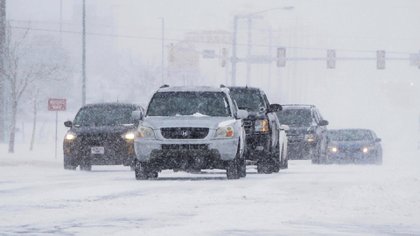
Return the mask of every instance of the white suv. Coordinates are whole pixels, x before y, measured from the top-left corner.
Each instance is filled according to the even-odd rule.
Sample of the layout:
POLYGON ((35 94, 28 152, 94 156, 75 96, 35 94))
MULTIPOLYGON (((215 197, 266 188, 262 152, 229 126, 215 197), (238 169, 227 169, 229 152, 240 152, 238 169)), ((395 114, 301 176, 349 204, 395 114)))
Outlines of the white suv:
POLYGON ((190 171, 199 171, 203 169, 226 169, 227 179, 237 179, 246 175, 246 164, 243 154, 245 142, 245 133, 242 123, 242 119, 248 116, 247 111, 239 110, 229 95, 229 89, 225 88, 201 87, 176 87, 162 86, 153 96, 148 106, 147 112, 140 123, 135 141, 135 147, 136 157, 134 165, 136 179, 157 178, 159 170, 170 169, 190 171))

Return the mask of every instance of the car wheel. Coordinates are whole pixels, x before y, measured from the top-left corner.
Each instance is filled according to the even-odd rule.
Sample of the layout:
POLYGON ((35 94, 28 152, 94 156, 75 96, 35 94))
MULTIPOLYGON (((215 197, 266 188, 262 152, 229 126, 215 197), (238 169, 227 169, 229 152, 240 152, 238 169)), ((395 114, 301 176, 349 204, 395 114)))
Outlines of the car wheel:
POLYGON ((315 148, 314 152, 311 157, 312 164, 320 164, 322 163, 321 158, 322 158, 321 155, 322 157, 321 151, 320 144, 318 143, 315 148))
POLYGON ((226 170, 227 179, 238 179, 240 178, 240 174, 238 170, 238 162, 235 158, 234 160, 228 161, 228 164, 226 170))
POLYGON ((78 165, 74 165, 71 161, 71 158, 66 156, 64 156, 64 160, 63 163, 64 169, 69 170, 74 170, 76 169, 78 165))
POLYGON ((91 164, 87 163, 82 163, 84 164, 80 164, 80 170, 85 171, 91 171, 91 164))
POLYGON ((244 157, 243 157, 239 159, 239 163, 238 168, 239 175, 241 178, 246 177, 246 161, 244 157))
POLYGON ((275 163, 273 163, 274 161, 269 158, 264 158, 264 160, 257 163, 257 172, 261 174, 271 174, 274 170, 275 166, 274 168, 275 163))
POLYGON ((138 180, 146 180, 150 178, 157 178, 158 176, 158 175, 157 171, 152 171, 147 163, 141 163, 137 161, 134 167, 135 177, 138 180))
POLYGON ((279 168, 283 169, 287 169, 288 167, 288 157, 284 155, 286 155, 284 151, 284 146, 282 150, 281 161, 282 159, 281 163, 281 167, 279 168))

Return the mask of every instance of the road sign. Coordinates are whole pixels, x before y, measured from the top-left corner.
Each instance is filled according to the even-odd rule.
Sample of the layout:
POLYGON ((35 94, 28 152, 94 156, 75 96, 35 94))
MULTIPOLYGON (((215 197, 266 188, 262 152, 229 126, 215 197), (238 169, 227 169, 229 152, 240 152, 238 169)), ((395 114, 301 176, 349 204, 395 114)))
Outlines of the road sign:
POLYGON ((65 111, 66 109, 66 99, 62 99, 50 98, 48 101, 48 110, 51 111, 65 111))
POLYGON ((336 51, 334 50, 327 50, 327 68, 330 69, 335 69, 336 65, 336 51))
POLYGON ((286 65, 286 48, 277 48, 277 66, 280 67, 285 67, 286 65))
POLYGON ((385 50, 378 50, 377 53, 377 68, 378 70, 382 70, 385 69, 385 65, 386 65, 385 61, 385 57, 386 55, 385 50))

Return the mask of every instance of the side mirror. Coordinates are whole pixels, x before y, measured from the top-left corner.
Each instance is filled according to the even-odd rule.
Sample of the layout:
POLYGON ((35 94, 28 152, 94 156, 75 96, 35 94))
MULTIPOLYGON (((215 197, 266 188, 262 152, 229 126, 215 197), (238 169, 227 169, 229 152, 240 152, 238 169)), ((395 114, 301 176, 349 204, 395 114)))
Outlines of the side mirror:
POLYGON ((268 111, 269 112, 278 112, 282 110, 282 106, 279 104, 270 104, 268 111))
POLYGON ((319 123, 320 126, 325 126, 329 125, 329 122, 326 120, 321 120, 319 123))
POLYGON ((133 120, 137 122, 138 121, 142 120, 143 119, 143 115, 141 111, 137 110, 136 110, 132 112, 131 117, 133 120))
POLYGON ((280 130, 289 131, 290 129, 291 128, 287 125, 282 125, 284 124, 280 125, 280 130))
POLYGON ((64 124, 65 127, 71 128, 73 124, 72 125, 72 121, 65 121, 64 124))
POLYGON ((375 142, 381 142, 381 138, 377 138, 376 137, 375 142))
POLYGON ((237 111, 237 118, 240 119, 244 119, 248 118, 249 114, 246 110, 241 110, 241 109, 237 111))

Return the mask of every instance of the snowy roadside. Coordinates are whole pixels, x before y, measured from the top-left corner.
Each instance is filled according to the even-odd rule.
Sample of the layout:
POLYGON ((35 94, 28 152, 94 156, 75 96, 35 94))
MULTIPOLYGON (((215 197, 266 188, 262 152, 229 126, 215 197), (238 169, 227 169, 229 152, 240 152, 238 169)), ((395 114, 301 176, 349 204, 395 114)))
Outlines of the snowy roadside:
POLYGON ((223 171, 213 171, 200 174, 174 173, 166 170, 156 181, 135 181, 133 173, 128 168, 118 166, 94 167, 92 172, 70 171, 63 170, 61 160, 53 157, 46 150, 47 157, 40 151, 27 157, 22 149, 20 153, 0 157, 0 232, 5 235, 38 234, 95 235, 106 234, 123 235, 234 235, 420 235, 420 175, 417 158, 397 166, 394 161, 386 161, 384 166, 332 165, 322 166, 312 165, 307 161, 291 161, 289 169, 270 175, 257 175, 251 166, 248 170, 248 176, 244 179, 228 182, 223 171))

